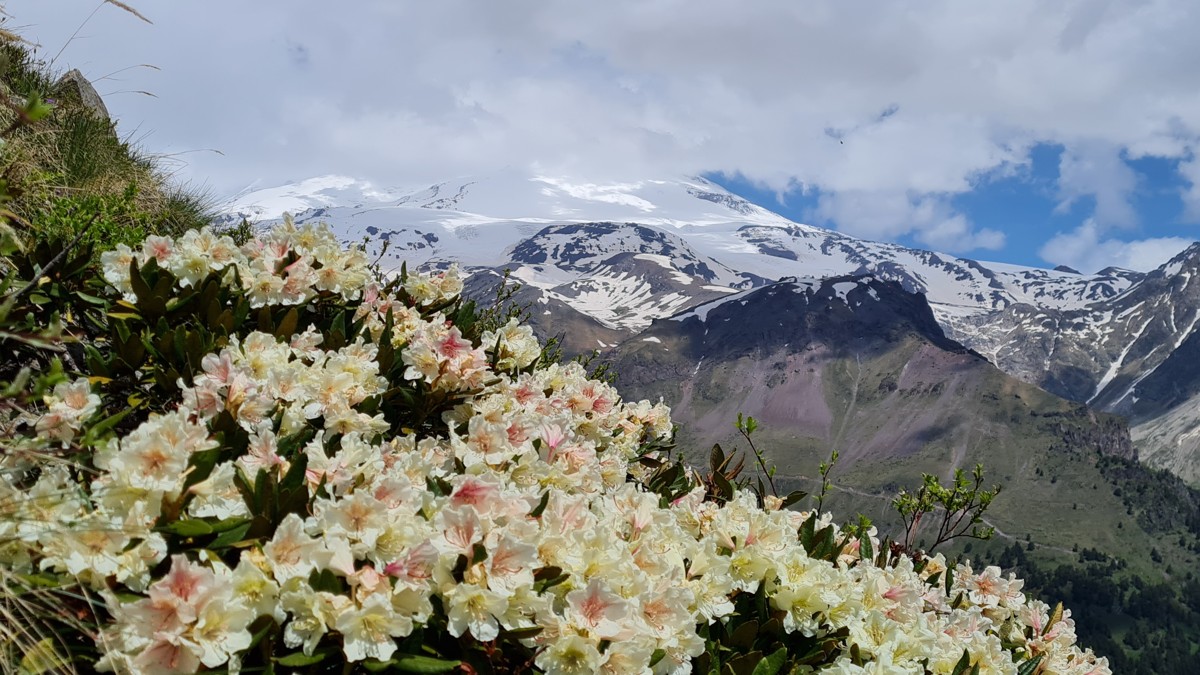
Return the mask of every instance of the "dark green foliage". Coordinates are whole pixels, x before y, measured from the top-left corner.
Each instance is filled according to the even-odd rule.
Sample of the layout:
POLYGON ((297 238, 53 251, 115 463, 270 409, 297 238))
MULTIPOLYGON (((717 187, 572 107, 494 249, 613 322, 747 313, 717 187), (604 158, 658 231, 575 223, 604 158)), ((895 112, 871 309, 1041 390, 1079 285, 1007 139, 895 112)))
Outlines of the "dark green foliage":
POLYGON ((1077 563, 1052 566, 1033 560, 1021 546, 1014 543, 989 562, 993 562, 1025 579, 1025 593, 1039 596, 1048 602, 1060 602, 1071 607, 1080 644, 1107 655, 1114 673, 1141 675, 1200 672, 1200 582, 1148 581, 1122 573, 1124 563, 1093 549, 1083 548, 1077 563))

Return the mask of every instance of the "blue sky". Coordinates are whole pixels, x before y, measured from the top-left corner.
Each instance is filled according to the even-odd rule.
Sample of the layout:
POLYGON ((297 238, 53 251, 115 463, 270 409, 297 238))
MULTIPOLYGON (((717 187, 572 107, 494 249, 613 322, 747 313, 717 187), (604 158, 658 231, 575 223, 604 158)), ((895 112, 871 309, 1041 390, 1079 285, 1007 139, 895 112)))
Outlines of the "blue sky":
MULTIPOLYGON (((951 205, 979 227, 1004 233, 1004 242, 998 248, 979 248, 954 251, 965 256, 1044 268, 1055 261, 1054 252, 1041 250, 1054 234, 1069 233, 1092 216, 1096 208, 1096 197, 1086 196, 1065 203, 1059 191, 1060 165, 1064 151, 1063 145, 1039 144, 1030 149, 1028 162, 1014 169, 977 179, 970 190, 956 195, 951 200, 951 205)), ((1176 249, 1175 240, 1200 240, 1200 223, 1187 210, 1183 197, 1190 184, 1179 173, 1180 160, 1155 157, 1121 160, 1136 177, 1136 189, 1128 196, 1134 220, 1124 224, 1116 236, 1129 241, 1160 238, 1167 240, 1162 251, 1177 251, 1188 244, 1182 241, 1176 249)), ((836 229, 853 229, 852 224, 835 222, 821 214, 819 188, 777 191, 739 175, 708 171, 704 176, 734 193, 796 221, 836 229)), ((914 232, 892 238, 896 242, 920 248, 929 247, 914 232)))
POLYGON ((99 0, 5 0, 6 25, 36 42, 57 67, 77 67, 95 81, 122 133, 172 161, 180 179, 206 186, 217 197, 335 172, 387 186, 413 186, 515 166, 580 182, 629 181, 702 174, 726 176, 728 186, 794 218, 861 236, 987 259, 1094 271, 1110 265, 1148 270, 1200 237, 1200 4, 1192 0, 1009 0, 1002 2, 851 0, 610 0, 599 3, 455 0, 431 2, 283 0, 127 0, 154 22, 150 24, 99 0))

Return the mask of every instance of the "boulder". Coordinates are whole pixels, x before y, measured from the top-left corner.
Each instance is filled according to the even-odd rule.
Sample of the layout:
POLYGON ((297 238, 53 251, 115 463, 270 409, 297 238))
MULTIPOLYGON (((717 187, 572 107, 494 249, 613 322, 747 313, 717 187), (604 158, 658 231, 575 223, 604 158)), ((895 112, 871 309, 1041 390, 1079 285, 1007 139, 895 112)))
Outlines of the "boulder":
POLYGON ((55 86, 55 90, 59 97, 68 100, 73 100, 103 119, 110 119, 109 113, 101 97, 87 78, 77 69, 72 69, 61 77, 55 86))

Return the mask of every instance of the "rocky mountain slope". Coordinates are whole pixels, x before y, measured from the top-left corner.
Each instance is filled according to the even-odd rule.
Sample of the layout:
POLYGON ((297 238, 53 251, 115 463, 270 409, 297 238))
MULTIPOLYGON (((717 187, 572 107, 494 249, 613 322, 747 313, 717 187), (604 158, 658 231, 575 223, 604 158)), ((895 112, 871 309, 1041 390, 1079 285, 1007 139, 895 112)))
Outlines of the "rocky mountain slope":
POLYGON ((706 303, 653 324, 611 354, 623 391, 638 397, 662 398, 672 406, 682 430, 680 449, 701 463, 713 443, 746 449, 732 423, 740 411, 761 421, 754 441, 778 469, 780 488, 813 488, 817 465, 835 449, 841 455, 831 479, 854 501, 833 499, 834 508, 856 508, 886 523, 892 496, 927 472, 949 477, 953 470, 984 462, 991 477, 1011 491, 993 507, 989 521, 1003 533, 1021 532, 1037 545, 1070 553, 1072 544, 1122 552, 1153 544, 1156 528, 1117 524, 1132 512, 1101 467, 1107 462, 1129 463, 1136 456, 1124 420, 1058 397, 1003 373, 977 353, 946 337, 924 297, 906 292, 900 284, 865 275, 820 280, 790 279, 706 303), (1100 518, 1079 518, 1074 512, 1082 504, 1100 518))

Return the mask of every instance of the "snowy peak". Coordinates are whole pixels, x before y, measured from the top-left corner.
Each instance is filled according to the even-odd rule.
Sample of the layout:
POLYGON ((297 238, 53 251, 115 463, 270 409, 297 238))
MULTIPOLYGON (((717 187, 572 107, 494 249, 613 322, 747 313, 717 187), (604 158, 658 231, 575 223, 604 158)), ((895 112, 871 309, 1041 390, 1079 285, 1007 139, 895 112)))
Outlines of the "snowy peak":
POLYGON ((1150 273, 1149 277, 1158 278, 1169 278, 1183 273, 1191 277, 1200 272, 1200 242, 1195 242, 1175 256, 1166 263, 1150 273))
POLYGON ((243 216, 252 221, 277 219, 284 213, 296 215, 313 210, 346 207, 361 208, 365 206, 387 204, 399 198, 403 193, 392 189, 378 188, 371 183, 340 175, 326 175, 275 187, 245 191, 219 207, 220 213, 227 218, 240 220, 243 216))
POLYGON ((672 227, 731 222, 771 224, 788 224, 787 220, 726 191, 710 181, 697 177, 669 180, 644 180, 624 182, 592 182, 506 169, 492 174, 464 177, 421 186, 382 188, 369 182, 336 175, 318 177, 278 187, 244 193, 220 207, 223 214, 260 220, 276 218, 287 212, 297 215, 310 209, 363 208, 385 207, 448 212, 444 224, 461 224, 463 213, 494 221, 558 222, 625 221, 672 227))

